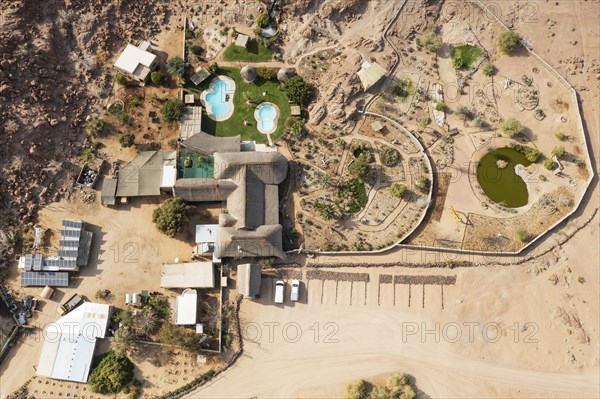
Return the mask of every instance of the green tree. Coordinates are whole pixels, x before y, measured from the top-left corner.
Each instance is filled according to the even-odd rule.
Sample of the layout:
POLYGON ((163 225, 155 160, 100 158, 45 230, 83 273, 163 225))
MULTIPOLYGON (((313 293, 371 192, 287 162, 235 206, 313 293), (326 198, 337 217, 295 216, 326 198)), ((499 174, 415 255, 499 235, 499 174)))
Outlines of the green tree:
POLYGON ((134 374, 134 364, 125 356, 118 356, 113 350, 104 355, 98 366, 91 371, 88 382, 92 391, 96 393, 107 394, 111 393, 115 394, 121 391, 123 387, 132 381, 134 374))
POLYGON ((348 385, 345 392, 344 399, 368 399, 369 397, 368 387, 368 383, 363 379, 359 379, 348 385))
POLYGON ((135 135, 131 133, 127 133, 120 135, 119 140, 121 147, 126 148, 128 148, 134 145, 135 137, 135 135))
POLYGON ((551 154, 559 159, 561 159, 566 153, 564 146, 555 146, 552 151, 551 154))
POLYGON ((215 62, 211 64, 210 64, 208 68, 207 67, 208 72, 212 74, 216 74, 219 70, 219 65, 215 62))
POLYGON ((519 42, 520 37, 515 31, 509 30, 501 33, 497 40, 496 45, 497 48, 500 53, 507 54, 513 51, 519 42))
POLYGON ((356 157, 348 167, 348 172, 354 177, 363 180, 367 177, 370 169, 368 159, 364 154, 361 154, 357 157, 356 157))
POLYGON ((159 318, 163 319, 167 319, 170 314, 170 310, 169 301, 165 298, 157 296, 151 296, 148 302, 148 307, 156 313, 159 318))
POLYGON ((402 198, 404 195, 406 191, 406 186, 403 184, 399 184, 401 183, 393 182, 390 187, 390 191, 394 196, 398 198, 402 198))
POLYGON ((177 121, 181 118, 185 111, 185 104, 181 100, 177 99, 172 99, 165 102, 161 110, 161 113, 165 122, 170 123, 177 121))
POLYGON ((158 85, 163 84, 165 80, 165 78, 164 74, 160 71, 153 71, 150 76, 151 82, 158 85))
POLYGON ((420 175, 422 176, 418 176, 415 180, 415 186, 421 190, 422 191, 427 191, 428 188, 430 183, 429 178, 426 177, 426 176, 420 175))
POLYGON ((490 77, 496 75, 497 71, 497 69, 492 63, 488 62, 485 65, 484 63, 483 70, 482 68, 484 75, 485 75, 490 77))
POLYGON ((257 76, 262 79, 265 80, 271 80, 276 78, 277 74, 277 72, 273 69, 265 67, 260 67, 258 68, 257 69, 257 76))
POLYGON ((257 21, 257 26, 261 28, 265 28, 269 25, 270 21, 270 18, 268 14, 266 13, 260 13, 257 18, 256 23, 257 21))
POLYGON ((558 165, 556 162, 549 158, 547 158, 543 161, 543 165, 546 169, 551 170, 557 169, 558 165))
POLYGON ((200 55, 202 52, 202 48, 198 45, 193 45, 190 47, 190 51, 195 55, 200 55))
POLYGON ((388 146, 386 146, 381 150, 380 155, 381 161, 385 166, 392 167, 396 165, 399 162, 400 158, 400 153, 395 149, 388 146))
POLYGON ((299 76, 293 76, 284 83, 283 89, 287 96, 289 100, 295 103, 302 105, 306 105, 312 97, 312 86, 306 82, 305 82, 303 78, 299 76))
POLYGON ((188 220, 188 207, 181 198, 169 198, 158 208, 153 211, 152 220, 155 224, 158 230, 170 237, 174 237, 179 233, 183 232, 188 220))
POLYGON ((520 134, 524 129, 523 125, 515 118, 511 117, 501 122, 499 127, 504 135, 511 138, 518 134, 520 134))
POLYGON ((177 56, 172 58, 167 62, 167 70, 169 74, 183 76, 185 71, 186 66, 187 66, 185 62, 181 57, 177 56))
POLYGON ((120 73, 117 73, 114 79, 117 84, 121 85, 125 85, 128 83, 128 79, 127 78, 124 74, 120 73))
POLYGON ((410 383, 407 376, 401 373, 395 373, 390 376, 384 385, 375 386, 370 396, 371 399, 413 399, 416 395, 414 389, 410 383))
POLYGON ((99 117, 95 116, 94 116, 86 123, 85 128, 87 132, 91 137, 96 138, 100 136, 104 129, 104 123, 99 117))
POLYGON ((157 312, 152 307, 148 306, 134 316, 132 326, 135 333, 139 336, 146 337, 154 333, 157 329, 159 325, 159 320, 157 312))
POLYGON ((416 41, 417 46, 424 48, 430 52, 434 52, 440 49, 443 43, 441 36, 432 31, 430 31, 417 38, 416 41))
POLYGON ((122 326, 117 329, 114 334, 113 338, 111 342, 111 347, 115 354, 120 357, 126 356, 128 350, 133 346, 135 337, 129 327, 122 326))

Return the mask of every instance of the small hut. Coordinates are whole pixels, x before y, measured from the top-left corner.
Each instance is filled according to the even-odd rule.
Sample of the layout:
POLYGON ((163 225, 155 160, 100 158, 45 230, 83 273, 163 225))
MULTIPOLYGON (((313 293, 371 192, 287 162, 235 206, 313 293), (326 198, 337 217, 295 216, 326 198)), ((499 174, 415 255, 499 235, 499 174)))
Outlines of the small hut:
POLYGON ((285 83, 288 79, 294 76, 295 74, 294 72, 287 68, 282 68, 278 71, 277 75, 277 79, 282 83, 285 83))
POLYGON ((244 67, 243 67, 240 72, 241 76, 246 82, 250 83, 254 81, 256 79, 257 75, 257 71, 255 67, 248 65, 244 67))

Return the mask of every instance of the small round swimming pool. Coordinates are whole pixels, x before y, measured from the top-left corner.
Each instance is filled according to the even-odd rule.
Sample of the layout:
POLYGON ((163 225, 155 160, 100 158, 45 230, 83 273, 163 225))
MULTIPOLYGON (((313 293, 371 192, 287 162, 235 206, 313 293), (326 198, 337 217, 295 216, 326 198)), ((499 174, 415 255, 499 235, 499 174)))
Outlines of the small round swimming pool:
POLYGON ((235 89, 235 84, 231 79, 224 76, 219 76, 211 83, 210 88, 202 93, 202 100, 209 116, 210 117, 215 120, 220 121, 228 119, 233 114, 233 97, 235 89))
POLYGON ((277 122, 279 111, 276 105, 271 103, 261 103, 257 108, 255 112, 255 118, 257 121, 257 127, 260 132, 264 134, 271 134, 276 130, 277 126, 277 122))

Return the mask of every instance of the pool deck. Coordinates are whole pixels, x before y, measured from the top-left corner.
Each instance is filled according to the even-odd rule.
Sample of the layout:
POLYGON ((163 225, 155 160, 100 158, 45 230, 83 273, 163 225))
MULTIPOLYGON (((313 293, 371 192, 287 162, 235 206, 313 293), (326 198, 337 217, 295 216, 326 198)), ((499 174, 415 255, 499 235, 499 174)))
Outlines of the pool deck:
POLYGON ((278 126, 278 121, 280 116, 280 112, 279 108, 276 104, 269 102, 261 102, 256 108, 254 113, 254 117, 257 122, 256 126, 258 131, 263 134, 268 135, 269 140, 270 142, 270 134, 274 133, 278 126), (274 122, 273 128, 269 131, 262 130, 260 121, 261 121, 259 114, 259 110, 266 105, 270 105, 276 110, 276 115, 273 122, 274 122))
POLYGON ((210 84, 208 89, 203 91, 201 94, 201 102, 205 108, 208 116, 213 120, 218 121, 224 121, 228 119, 233 115, 234 109, 233 97, 235 93, 236 89, 236 84, 234 80, 229 77, 223 75, 219 75, 212 80, 210 84), (230 85, 231 90, 226 93, 229 97, 228 101, 229 109, 226 115, 220 116, 214 115, 212 112, 212 104, 206 100, 206 96, 211 93, 215 90, 214 85, 221 80, 228 81, 230 85))

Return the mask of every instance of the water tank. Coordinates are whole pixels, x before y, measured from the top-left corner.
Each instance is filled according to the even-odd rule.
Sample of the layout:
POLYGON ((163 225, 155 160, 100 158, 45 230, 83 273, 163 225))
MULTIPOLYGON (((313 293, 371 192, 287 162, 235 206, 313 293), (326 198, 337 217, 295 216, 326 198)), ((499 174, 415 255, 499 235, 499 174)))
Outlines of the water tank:
POLYGON ((138 304, 139 302, 139 294, 137 293, 133 293, 132 302, 134 304, 138 304))
POLYGON ((127 304, 131 303, 131 294, 127 293, 126 292, 125 300, 125 304, 127 304))

